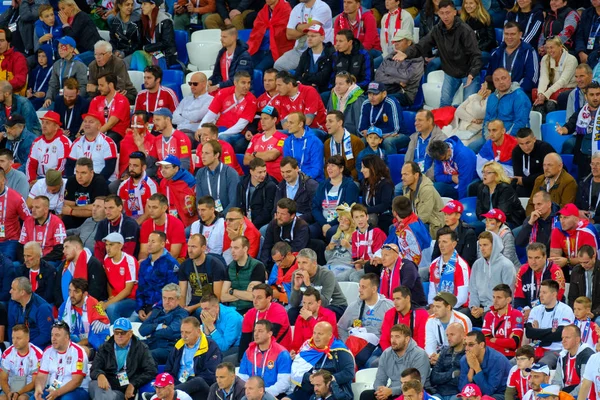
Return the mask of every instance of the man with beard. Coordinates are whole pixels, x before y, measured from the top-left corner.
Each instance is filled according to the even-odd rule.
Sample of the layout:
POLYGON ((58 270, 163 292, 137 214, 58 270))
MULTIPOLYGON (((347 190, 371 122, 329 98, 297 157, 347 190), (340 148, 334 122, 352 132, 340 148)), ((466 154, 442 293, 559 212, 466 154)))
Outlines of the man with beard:
POLYGON ((163 71, 159 66, 151 65, 144 69, 144 89, 137 94, 134 110, 144 110, 148 113, 153 113, 156 109, 164 107, 169 109, 172 113, 178 105, 178 101, 177 96, 173 90, 167 87, 162 85, 163 71))
POLYGON ((6 139, 7 137, 6 147, 12 154, 18 170, 25 173, 27 161, 33 143, 38 136, 26 128, 26 122, 24 118, 18 114, 12 114, 11 119, 6 124, 6 139))
POLYGON ((146 156, 147 175, 154 178, 157 172, 155 148, 156 142, 156 137, 151 134, 148 123, 149 117, 145 111, 137 111, 132 115, 131 122, 131 127, 127 129, 126 134, 120 144, 120 152, 117 169, 117 178, 125 180, 128 176, 129 157, 135 152, 139 152, 146 156))
POLYGON ((167 236, 165 247, 171 254, 175 258, 185 258, 187 253, 187 248, 185 240, 185 229, 181 221, 167 212, 169 206, 167 198, 163 195, 159 193, 155 193, 147 199, 146 207, 149 217, 141 226, 140 235, 140 249, 138 259, 143 260, 148 257, 148 239, 151 233, 157 231, 164 232, 167 236))
POLYGON ((529 384, 530 390, 525 393, 522 400, 534 400, 537 398, 537 394, 542 390, 542 385, 548 384, 550 381, 550 370, 549 366, 541 362, 533 364, 530 370, 529 380, 529 384))
POLYGON ((176 156, 180 161, 180 167, 184 170, 193 171, 193 163, 191 159, 191 151, 192 147, 191 142, 187 135, 180 131, 174 128, 172 123, 173 115, 169 109, 165 108, 160 108, 154 111, 154 130, 161 133, 155 138, 154 152, 154 156, 158 161, 162 161, 166 159, 170 156, 176 156))
POLYGON ((57 96, 54 103, 54 110, 60 118, 59 119, 64 129, 64 134, 72 140, 76 138, 76 136, 80 130, 83 119, 82 115, 88 112, 90 101, 80 94, 78 81, 74 78, 69 78, 64 81, 62 91, 62 95, 57 96))
POLYGON ((124 237, 124 244, 123 251, 128 254, 134 256, 137 254, 139 237, 139 225, 130 217, 123 214, 123 203, 120 197, 114 195, 110 195, 105 198, 105 203, 104 203, 106 219, 99 224, 96 235, 96 243, 94 249, 94 256, 100 260, 104 260, 106 255, 106 247, 104 242, 104 238, 111 233, 116 232, 124 237))
POLYGON ((129 159, 127 173, 130 176, 120 184, 117 194, 123 200, 125 215, 134 218, 139 225, 149 218, 149 214, 145 207, 148 200, 153 194, 157 193, 158 187, 155 181, 147 175, 147 158, 143 152, 139 151, 135 151, 129 155, 129 159))
POLYGON ((100 95, 93 98, 89 107, 89 112, 104 115, 105 123, 100 127, 100 132, 105 134, 113 140, 117 146, 125 135, 130 123, 130 107, 129 100, 122 94, 116 91, 117 81, 117 76, 111 73, 109 73, 98 78, 98 90, 100 95))

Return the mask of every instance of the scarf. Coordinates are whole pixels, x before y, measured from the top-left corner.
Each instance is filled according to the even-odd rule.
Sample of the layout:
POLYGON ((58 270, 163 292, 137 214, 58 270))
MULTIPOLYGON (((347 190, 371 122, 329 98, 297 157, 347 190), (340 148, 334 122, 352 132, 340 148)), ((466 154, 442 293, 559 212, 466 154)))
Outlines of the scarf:
MULTIPOLYGON (((339 155, 343 155, 346 160, 350 160, 354 158, 352 150, 351 137, 350 133, 346 130, 344 130, 344 135, 342 141, 342 150, 344 154, 339 155)), ((336 143, 332 136, 330 140, 330 156, 338 155, 336 143)))
POLYGON ((361 89, 355 84, 357 83, 353 83, 348 89, 344 95, 340 96, 336 94, 337 102, 337 106, 335 103, 333 107, 343 113, 346 109, 347 103, 348 100, 356 89, 361 89))
POLYGON ((354 38, 359 39, 359 37, 364 25, 362 17, 362 11, 360 7, 357 11, 356 20, 354 26, 350 21, 347 14, 345 13, 340 14, 339 18, 337 18, 336 23, 335 31, 337 32, 344 29, 350 30, 354 33, 354 38))
POLYGON ((393 37, 401 28, 401 7, 395 10, 388 13, 387 17, 383 23, 384 29, 385 41, 388 46, 391 45, 389 34, 389 27, 393 16, 396 16, 395 25, 394 29, 391 36, 393 37))
POLYGON ((402 258, 398 257, 398 259, 393 267, 389 271, 387 268, 383 268, 381 275, 380 289, 379 293, 384 296, 388 299, 392 300, 392 293, 393 289, 401 285, 401 278, 402 258))
POLYGON ((322 369, 326 362, 334 358, 333 351, 346 351, 352 354, 342 341, 332 336, 327 346, 322 349, 316 347, 312 338, 304 342, 298 351, 298 353, 292 364, 291 371, 291 382, 297 386, 301 386, 304 374, 314 369, 322 369))
POLYGON ((395 244, 397 244, 400 251, 400 258, 405 258, 418 265, 420 264, 422 256, 422 250, 420 242, 419 244, 419 239, 416 234, 410 227, 411 224, 419 222, 419 218, 414 212, 402 221, 395 224, 396 232, 396 239, 395 244))
POLYGON ((439 282, 437 286, 437 292, 447 292, 455 294, 455 288, 454 277, 456 269, 457 259, 457 251, 455 250, 447 263, 443 264, 441 255, 438 261, 438 264, 436 268, 435 275, 439 275, 439 282))
POLYGON ((589 104, 585 104, 582 108, 578 115, 576 126, 576 135, 585 135, 581 147, 582 154, 590 155, 600 150, 600 143, 597 139, 600 133, 600 113, 596 111, 596 113, 593 117, 593 111, 589 108, 589 104))
POLYGON ((452 156, 451 158, 447 160, 441 161, 444 172, 444 174, 449 175, 458 175, 458 166, 454 160, 453 157, 453 148, 451 144, 449 144, 449 145, 452 150, 452 156))
POLYGON ((61 290, 63 295, 63 299, 67 299, 69 297, 68 292, 68 288, 71 280, 75 278, 79 278, 88 279, 88 263, 92 255, 91 251, 85 247, 76 260, 68 263, 66 262, 62 273, 61 286, 61 290))
POLYGON ((575 91, 574 110, 579 110, 581 106, 580 103, 580 93, 581 91, 579 87, 577 87, 576 86, 575 91))
POLYGON ((70 298, 67 299, 61 319, 68 324, 71 334, 77 336, 81 339, 85 339, 88 337, 88 333, 90 329, 90 326, 88 314, 88 308, 87 306, 88 296, 86 296, 83 301, 83 305, 81 314, 76 310, 74 309, 70 298))

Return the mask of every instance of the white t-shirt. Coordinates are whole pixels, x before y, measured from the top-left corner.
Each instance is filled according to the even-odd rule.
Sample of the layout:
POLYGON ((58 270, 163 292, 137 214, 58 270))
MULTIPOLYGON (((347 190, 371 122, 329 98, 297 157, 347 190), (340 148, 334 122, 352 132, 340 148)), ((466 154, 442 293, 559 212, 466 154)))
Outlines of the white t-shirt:
MULTIPOLYGON (((556 306, 551 311, 547 311, 544 305, 535 306, 531 311, 527 322, 530 323, 537 321, 539 325, 539 329, 545 329, 573 324, 575 319, 573 311, 569 306, 561 302, 557 302, 556 306)), ((544 347, 546 350, 559 351, 563 349, 561 341, 554 342, 548 347, 544 347)))
POLYGON ((211 253, 215 254, 222 255, 223 251, 223 238, 225 234, 224 222, 224 218, 218 218, 210 227, 204 226, 201 232, 201 228, 200 221, 195 221, 191 226, 190 234, 202 234, 206 238, 207 244, 207 253, 211 253))
MULTIPOLYGON (((593 384, 591 390, 596 390, 596 398, 599 398, 600 394, 600 353, 594 353, 588 360, 582 378, 591 381, 593 384)), ((592 397, 591 393, 586 397, 588 398, 592 397)))
MULTIPOLYGON (((189 395, 184 392, 180 390, 175 390, 175 400, 192 400, 192 399, 189 395)), ((150 399, 153 400, 159 400, 158 396, 156 394, 150 399)))
MULTIPOLYGON (((327 4, 321 0, 317 0, 312 8, 307 8, 304 3, 297 4, 292 10, 288 22, 287 29, 296 29, 297 24, 303 24, 307 23, 311 24, 311 21, 317 21, 322 24, 325 32, 325 42, 333 43, 333 20, 331 10, 327 4)), ((306 40, 306 36, 304 36, 296 40, 295 47, 302 52, 308 48, 306 40)))
POLYGON ((36 196, 40 196, 42 195, 48 197, 50 202, 50 210, 55 212, 58 216, 62 213, 62 209, 64 204, 64 196, 67 179, 63 179, 63 184, 59 192, 55 194, 48 193, 48 188, 45 179, 39 179, 32 187, 29 194, 29 198, 33 200, 36 196))
POLYGON ((84 350, 77 344, 70 342, 68 349, 64 353, 60 353, 51 346, 44 351, 40 367, 39 372, 48 375, 46 383, 48 386, 52 386, 56 379, 62 386, 70 381, 74 375, 83 375, 84 379, 80 387, 87 390, 89 381, 86 379, 88 372, 88 359, 84 350))
POLYGON ((39 348, 32 344, 29 344, 30 348, 27 354, 23 356, 19 355, 18 352, 14 346, 10 346, 2 355, 1 365, 3 370, 8 374, 9 378, 14 376, 23 377, 27 377, 27 384, 31 383, 34 374, 38 372, 43 353, 39 348))
MULTIPOLYGON (((109 137, 101 133, 100 132, 94 141, 89 141, 85 136, 81 136, 73 142, 70 153, 68 158, 75 160, 84 157, 92 159, 95 173, 100 174, 105 166, 106 160, 114 158, 117 158, 118 154, 116 146, 113 140, 109 137)), ((116 175, 111 176, 110 182, 116 179, 116 175)))

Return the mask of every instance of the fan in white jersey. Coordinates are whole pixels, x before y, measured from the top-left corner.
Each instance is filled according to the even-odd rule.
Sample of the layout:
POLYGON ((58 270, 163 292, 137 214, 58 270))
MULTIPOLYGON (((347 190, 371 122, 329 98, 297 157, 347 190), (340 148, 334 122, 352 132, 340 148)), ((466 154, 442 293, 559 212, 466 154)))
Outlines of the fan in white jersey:
POLYGON ((88 359, 84 349, 70 340, 70 329, 68 324, 62 321, 54 324, 51 333, 51 345, 44 351, 39 371, 35 381, 35 400, 53 400, 59 397, 63 400, 76 400, 88 398, 88 359))
POLYGON ((2 389, 0 396, 0 400, 28 400, 33 393, 34 387, 34 383, 33 378, 37 375, 42 357, 42 350, 34 345, 29 343, 29 330, 27 326, 23 324, 17 324, 12 329, 12 344, 2 355, 0 377, 0 386, 2 389), (12 397, 15 392, 22 393, 17 397, 12 397))
POLYGON ((190 396, 183 391, 174 389, 174 378, 170 374, 166 373, 162 373, 157 376, 154 385, 156 389, 156 394, 152 396, 151 400, 157 399, 158 400, 193 400, 190 396))
POLYGON ((541 363, 536 363, 532 365, 530 372, 529 381, 530 390, 527 391, 521 400, 537 400, 537 395, 541 392, 542 386, 548 384, 550 380, 550 370, 547 364, 541 363))

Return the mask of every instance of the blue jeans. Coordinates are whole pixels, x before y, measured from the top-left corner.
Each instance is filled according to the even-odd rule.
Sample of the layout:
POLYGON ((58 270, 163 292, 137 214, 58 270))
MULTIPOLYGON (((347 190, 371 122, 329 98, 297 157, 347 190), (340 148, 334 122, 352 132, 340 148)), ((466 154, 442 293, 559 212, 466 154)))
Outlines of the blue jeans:
POLYGON ((248 146, 248 142, 243 134, 239 133, 235 133, 227 134, 220 133, 218 138, 225 141, 230 144, 231 144, 236 154, 244 154, 248 146))
POLYGON ((485 143, 486 141, 484 137, 483 136, 483 132, 480 137, 469 144, 468 147, 477 155, 485 143))
POLYGON ((252 56, 253 61, 255 69, 263 71, 273 67, 274 61, 270 50, 260 50, 252 56))
MULTIPOLYGON (((57 399, 64 400, 75 400, 88 399, 89 397, 88 393, 85 389, 81 388, 76 388, 76 389, 72 391, 61 396, 57 397, 57 399)), ((49 392, 45 389, 41 397, 45 398, 48 396, 49 392)), ((35 398, 33 394, 30 398, 30 400, 35 400, 35 398)))
POLYGON ((453 99, 462 82, 464 88, 463 91, 463 99, 467 99, 471 95, 477 93, 479 89, 479 76, 474 77, 473 80, 469 86, 466 86, 466 84, 468 77, 460 78, 456 78, 452 77, 447 74, 444 74, 444 80, 442 88, 442 93, 440 103, 440 107, 451 106, 453 99))
POLYGON ((17 252, 18 241, 14 240, 7 240, 3 242, 0 242, 0 251, 1 253, 12 261, 16 261, 16 250, 17 252))
POLYGON ((136 306, 135 300, 131 299, 124 299, 107 307, 106 313, 111 323, 114 323, 117 319, 122 317, 128 319, 129 319, 132 314, 135 310, 136 306))
POLYGON ((402 149, 406 149, 410 141, 409 136, 399 133, 397 136, 385 137, 382 143, 382 146, 386 154, 399 154, 402 149))
POLYGON ((377 49, 372 49, 368 51, 373 61, 374 68, 377 69, 381 64, 383 60, 382 51, 376 50, 377 49))
POLYGON ((425 70, 425 75, 429 74, 431 72, 439 70, 441 67, 441 61, 440 57, 435 57, 427 63, 425 70))
POLYGON ((441 197, 448 197, 454 199, 458 199, 458 192, 456 188, 455 190, 454 184, 452 184, 441 182, 434 182, 434 187, 441 197))
POLYGON ((379 359, 382 354, 383 350, 378 346, 373 352, 371 356, 367 361, 365 367, 366 368, 377 368, 379 365, 379 359))

